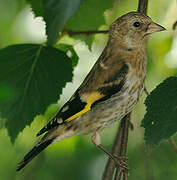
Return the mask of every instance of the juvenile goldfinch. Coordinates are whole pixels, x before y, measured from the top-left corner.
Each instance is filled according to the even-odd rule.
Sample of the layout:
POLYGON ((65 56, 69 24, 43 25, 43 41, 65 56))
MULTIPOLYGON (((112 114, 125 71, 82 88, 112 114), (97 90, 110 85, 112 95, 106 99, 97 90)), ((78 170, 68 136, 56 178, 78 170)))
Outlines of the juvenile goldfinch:
POLYGON ((146 74, 146 58, 145 45, 150 34, 156 32, 166 30, 163 27, 155 23, 148 17, 137 12, 130 12, 120 17, 110 26, 109 37, 107 44, 99 58, 81 85, 72 96, 69 101, 65 103, 58 113, 46 126, 41 129, 37 135, 38 136, 46 132, 46 133, 42 138, 23 159, 19 164, 17 170, 21 169, 34 158, 34 157, 51 144, 55 143, 72 136, 93 133, 92 142, 97 146, 103 150, 106 151, 101 144, 99 132, 109 125, 116 121, 121 119, 130 112, 131 112, 141 95, 144 88, 144 82, 146 74))

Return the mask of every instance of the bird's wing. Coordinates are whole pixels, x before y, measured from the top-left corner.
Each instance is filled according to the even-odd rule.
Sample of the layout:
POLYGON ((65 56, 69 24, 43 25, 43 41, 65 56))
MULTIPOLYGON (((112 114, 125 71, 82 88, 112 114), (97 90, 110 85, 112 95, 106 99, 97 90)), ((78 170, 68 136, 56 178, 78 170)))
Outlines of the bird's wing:
POLYGON ((58 114, 44 127, 41 129, 37 135, 38 136, 51 129, 61 124, 66 123, 73 120, 89 111, 95 105, 101 101, 103 101, 107 99, 112 95, 120 91, 124 84, 128 70, 128 66, 125 62, 121 61, 120 61, 117 66, 118 67, 115 66, 108 70, 108 69, 99 67, 101 63, 96 63, 82 84, 70 99, 60 110, 58 114))

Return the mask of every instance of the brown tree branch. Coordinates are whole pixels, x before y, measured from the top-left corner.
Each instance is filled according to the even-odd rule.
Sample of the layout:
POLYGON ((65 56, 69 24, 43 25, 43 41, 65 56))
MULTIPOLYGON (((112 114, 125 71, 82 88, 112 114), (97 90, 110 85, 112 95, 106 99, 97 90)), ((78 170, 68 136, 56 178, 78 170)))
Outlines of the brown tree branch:
MULTIPOLYGON (((120 123, 117 133, 114 143, 112 151, 112 154, 119 155, 120 153, 121 143, 122 135, 122 131, 123 131, 121 123, 120 123)), ((110 157, 109 159, 106 166, 103 176, 103 180, 110 180, 114 177, 113 176, 115 170, 115 166, 116 167, 114 162, 110 157)))
POLYGON ((59 37, 57 41, 58 41, 65 35, 69 35, 71 37, 77 35, 84 35, 89 36, 95 34, 106 34, 110 31, 108 30, 104 30, 96 31, 98 30, 84 31, 74 31, 66 29, 63 30, 63 31, 59 33, 59 37))
POLYGON ((139 0, 138 9, 137 11, 141 13, 146 15, 147 13, 148 0, 139 0))
MULTIPOLYGON (((128 142, 128 138, 130 123, 130 113, 124 117, 121 122, 122 134, 120 149, 119 154, 120 157, 126 157, 127 146, 128 142)), ((121 180, 121 176, 123 175, 123 179, 126 180, 128 179, 128 171, 125 171, 122 167, 118 167, 116 171, 115 180, 121 180)))
MULTIPOLYGON (((120 124, 118 130, 113 147, 112 154, 114 154, 116 156, 121 157, 126 156, 126 152, 128 139, 128 130, 130 126, 130 113, 127 115, 122 119, 120 124)), ((106 166, 103 176, 102 180, 109 180, 113 179, 114 171, 115 173, 116 166, 113 160, 111 159, 109 159, 106 166)), ((128 173, 127 171, 123 171, 123 168, 119 167, 117 171, 115 176, 116 180, 119 180, 119 177, 120 179, 123 174, 126 180, 127 175, 128 173)))

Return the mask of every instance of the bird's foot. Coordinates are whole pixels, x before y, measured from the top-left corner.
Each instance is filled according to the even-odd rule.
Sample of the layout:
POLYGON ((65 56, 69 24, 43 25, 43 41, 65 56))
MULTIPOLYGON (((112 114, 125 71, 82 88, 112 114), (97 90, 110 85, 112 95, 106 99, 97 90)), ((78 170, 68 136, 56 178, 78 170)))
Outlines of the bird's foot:
POLYGON ((95 132, 92 137, 92 141, 94 145, 95 145, 101 150, 105 153, 114 161, 117 166, 121 168, 125 171, 128 171, 129 169, 126 163, 126 160, 128 160, 128 157, 124 156, 118 156, 111 153, 104 148, 101 144, 100 136, 99 136, 98 132, 95 132))
POLYGON ((115 158, 113 159, 117 166, 121 168, 126 171, 130 170, 129 169, 128 166, 126 162, 128 159, 128 157, 127 156, 123 156, 111 155, 115 158))

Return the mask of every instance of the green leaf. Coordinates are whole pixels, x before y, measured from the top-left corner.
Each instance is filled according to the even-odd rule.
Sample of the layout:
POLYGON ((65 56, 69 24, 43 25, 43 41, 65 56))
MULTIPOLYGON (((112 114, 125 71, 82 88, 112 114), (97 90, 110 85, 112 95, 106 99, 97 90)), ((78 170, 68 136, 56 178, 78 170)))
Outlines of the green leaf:
MULTIPOLYGON (((98 28, 102 25, 106 24, 105 20, 104 15, 105 10, 112 8, 115 0, 88 0, 83 3, 82 3, 79 9, 74 16, 69 19, 66 24, 65 27, 67 29, 75 31, 83 31, 98 30, 98 28)), ((86 42, 86 44, 90 47, 93 40, 93 36, 86 36, 84 37, 83 35, 78 37, 80 38, 80 39, 86 42)), ((79 38, 76 36, 72 36, 74 37, 77 39, 79 38)))
POLYGON ((72 66, 75 67, 78 63, 79 58, 77 54, 73 48, 73 46, 66 44, 59 44, 55 47, 58 48, 60 50, 64 51, 69 57, 72 61, 72 66))
POLYGON ((142 125, 145 129, 145 139, 146 143, 151 144, 157 144, 163 139, 167 139, 171 137, 177 130, 177 77, 169 77, 154 89, 146 99, 145 102, 147 113, 146 113, 142 122, 142 125))
POLYGON ((17 45, 10 46, 0 50, 0 93, 7 89, 7 94, 6 92, 3 99, 1 96, 0 107, 1 117, 6 118, 6 126, 13 143, 19 131, 22 131, 25 126, 30 124, 36 115, 44 112, 49 104, 56 102, 62 92, 62 88, 66 85, 66 82, 72 81, 72 63, 70 59, 66 54, 66 53, 55 48, 42 46, 43 45, 29 44, 23 44, 17 45))
POLYGON ((28 0, 26 1, 30 4, 33 11, 36 17, 41 16, 45 15, 44 14, 43 0, 28 0))
POLYGON ((44 0, 44 19, 46 23, 46 31, 48 38, 47 42, 49 46, 55 44, 58 38, 60 32, 64 26, 66 22, 70 17, 74 15, 74 14, 78 9, 83 0, 44 0))
POLYGON ((94 35, 74 35, 73 37, 74 39, 84 41, 86 45, 87 45, 89 50, 91 51, 92 44, 94 40, 94 35))

